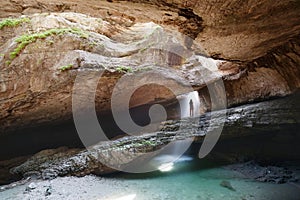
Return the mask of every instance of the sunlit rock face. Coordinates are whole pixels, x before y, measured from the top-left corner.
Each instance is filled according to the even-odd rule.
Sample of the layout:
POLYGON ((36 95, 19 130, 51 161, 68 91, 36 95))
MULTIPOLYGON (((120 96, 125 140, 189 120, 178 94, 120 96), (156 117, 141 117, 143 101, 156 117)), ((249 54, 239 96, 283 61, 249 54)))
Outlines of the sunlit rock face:
MULTIPOLYGON (((99 112, 106 112, 110 110, 110 98, 114 87, 120 77, 128 76, 126 86, 121 85, 120 90, 124 91, 136 83, 131 73, 140 73, 151 69, 153 73, 164 75, 168 79, 160 83, 168 87, 158 87, 154 85, 146 85, 134 93, 130 101, 130 108, 156 102, 174 101, 175 96, 185 92, 180 90, 175 94, 165 88, 190 85, 199 92, 201 104, 200 113, 210 110, 210 97, 205 86, 207 82, 223 77, 227 94, 228 106, 290 94, 299 88, 299 15, 299 3, 295 1, 287 1, 275 2, 267 0, 258 2, 250 1, 230 1, 222 0, 213 2, 209 1, 146 1, 110 2, 93 0, 88 2, 75 0, 51 2, 43 1, 27 1, 25 5, 22 1, 0 2, 0 17, 19 17, 24 14, 30 18, 30 23, 25 23, 13 28, 6 27, 0 30, 1 38, 0 44, 1 78, 0 88, 1 108, 0 115, 2 132, 11 128, 71 119, 72 115, 72 91, 76 75, 81 70, 104 72, 100 80, 96 94, 96 107, 99 112), (16 58, 10 60, 10 54, 17 46, 15 39, 27 33, 40 32, 51 29, 76 28, 84 31, 50 36, 37 40, 27 45, 16 58), (199 55, 214 57, 213 64, 206 66, 212 73, 206 73, 200 70, 198 66, 205 66, 204 58, 199 55), (152 46, 157 35, 163 35, 163 45, 152 46), (164 51, 154 50, 158 48, 170 48, 176 52, 164 51), (60 67, 72 66, 71 68, 61 72, 60 67), (157 69, 153 64, 165 65, 157 69), (176 73, 167 70, 170 68, 177 69, 176 73), (201 73, 205 74, 206 80, 200 77, 201 73), (168 44, 168 38, 174 38, 168 44), (131 68, 124 70, 123 66, 131 68)), ((88 84, 82 83, 82 93, 87 92, 88 84)))
POLYGON ((109 22, 113 22, 114 26, 130 26, 137 22, 153 22, 174 29, 178 30, 196 40, 200 43, 209 55, 231 60, 248 61, 258 58, 264 55, 271 49, 286 43, 289 39, 294 38, 299 34, 299 3, 297 0, 276 2, 268 0, 257 1, 249 0, 244 1, 234 0, 203 1, 193 0, 189 1, 175 0, 171 1, 167 0, 131 0, 124 2, 112 1, 112 2, 92 0, 87 2, 75 0, 62 0, 54 2, 49 2, 45 0, 37 1, 26 1, 26 5, 20 1, 1 2, 1 13, 0 17, 17 16, 24 14, 29 14, 45 12, 75 12, 87 14, 96 17, 100 17, 109 22))
MULTIPOLYGON (((167 32, 161 27, 151 22, 135 24, 129 28, 120 26, 115 26, 99 18, 93 18, 85 15, 72 13, 52 14, 36 14, 29 17, 31 21, 15 29, 15 35, 3 30, 4 36, 7 40, 2 45, 2 90, 0 95, 2 99, 1 109, 2 125, 2 129, 9 127, 26 125, 68 119, 72 114, 72 93, 75 79, 78 73, 83 73, 78 88, 77 94, 88 98, 90 93, 95 92, 96 111, 103 112, 110 110, 111 98, 114 88, 118 89, 115 95, 116 102, 114 106, 121 110, 124 105, 124 97, 138 82, 142 83, 132 93, 130 100, 130 108, 154 102, 160 102, 174 99, 177 95, 185 93, 185 87, 193 91, 192 86, 199 87, 206 83, 195 75, 201 71, 201 63, 197 63, 196 56, 185 55, 186 48, 181 44, 180 40, 175 40, 172 34, 167 32), (15 58, 11 58, 11 54, 21 45, 15 42, 16 38, 25 37, 28 31, 43 33, 50 29, 55 31, 64 29, 65 33, 48 35, 43 38, 38 38, 33 42, 29 42, 15 58), (193 69, 193 74, 186 74, 186 68, 181 68, 183 60, 188 65, 194 64, 193 69), (94 81, 98 86, 92 89, 91 85, 94 81), (114 36, 107 37, 108 33, 112 35, 115 30, 114 36), (172 48, 179 49, 172 53, 172 48), (142 73, 148 73, 141 78, 142 73), (124 79, 121 83, 120 77, 124 79), (169 90, 173 88, 176 92, 169 90), (181 52, 182 56, 178 56, 181 52)), ((80 103, 77 108, 83 110, 90 106, 88 99, 80 103)), ((211 75, 210 79, 218 78, 218 76, 211 75)))

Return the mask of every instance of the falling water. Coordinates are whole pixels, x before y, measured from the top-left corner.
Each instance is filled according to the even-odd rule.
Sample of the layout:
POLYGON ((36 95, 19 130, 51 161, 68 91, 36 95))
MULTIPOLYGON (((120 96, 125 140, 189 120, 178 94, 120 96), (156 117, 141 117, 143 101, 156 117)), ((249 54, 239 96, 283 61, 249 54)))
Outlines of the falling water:
POLYGON ((196 117, 200 115, 200 102, 199 95, 197 91, 193 91, 195 92, 192 92, 178 96, 177 98, 180 104, 181 118, 194 117, 196 117), (191 112, 192 110, 192 114, 191 112))
MULTIPOLYGON (((172 143, 165 147, 164 148, 158 156, 154 157, 152 161, 152 165, 154 165, 161 171, 168 171, 172 169, 174 163, 179 161, 181 156, 185 152, 192 142, 192 138, 188 138, 190 139, 180 140, 172 143)), ((177 98, 180 104, 181 118, 194 117, 196 117, 200 115, 200 102, 199 95, 197 91, 196 91, 178 96, 177 98)))

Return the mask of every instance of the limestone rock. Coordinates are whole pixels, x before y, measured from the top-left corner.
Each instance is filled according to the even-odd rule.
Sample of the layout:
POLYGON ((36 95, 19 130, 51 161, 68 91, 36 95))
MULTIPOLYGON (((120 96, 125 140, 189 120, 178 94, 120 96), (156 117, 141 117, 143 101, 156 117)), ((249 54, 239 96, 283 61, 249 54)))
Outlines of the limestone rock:
POLYGON ((223 115, 214 115, 215 117, 211 119, 212 113, 208 113, 198 118, 190 118, 177 121, 170 121, 164 122, 158 132, 144 134, 139 136, 127 136, 114 141, 102 142, 87 149, 89 150, 60 149, 43 151, 35 155, 22 164, 12 169, 10 173, 22 175, 26 177, 34 172, 39 173, 43 179, 51 179, 60 176, 65 176, 70 175, 81 176, 89 174, 95 174, 99 175, 113 172, 117 170, 104 165, 108 163, 112 166, 124 165, 136 161, 141 161, 148 157, 143 157, 144 155, 155 156, 152 152, 163 148, 171 142, 182 141, 192 138, 196 142, 202 142, 205 136, 211 134, 211 131, 219 127, 222 120, 225 120, 224 130, 222 134, 222 140, 230 138, 230 139, 255 135, 267 135, 267 133, 273 133, 282 128, 294 128, 299 126, 300 122, 300 108, 298 103, 299 99, 299 94, 291 97, 228 109, 226 117, 223 115))

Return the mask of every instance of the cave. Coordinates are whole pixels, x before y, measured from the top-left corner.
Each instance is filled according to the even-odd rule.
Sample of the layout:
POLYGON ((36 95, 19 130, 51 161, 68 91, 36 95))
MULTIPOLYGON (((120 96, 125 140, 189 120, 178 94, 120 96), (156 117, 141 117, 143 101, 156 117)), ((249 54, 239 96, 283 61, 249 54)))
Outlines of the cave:
POLYGON ((277 199, 298 200, 300 195, 300 108, 299 104, 300 94, 300 8, 298 0, 285 0, 278 2, 263 0, 259 2, 234 0, 206 1, 127 0, 123 1, 103 0, 10 1, 0 1, 0 199, 116 199, 120 200, 185 199, 277 199))

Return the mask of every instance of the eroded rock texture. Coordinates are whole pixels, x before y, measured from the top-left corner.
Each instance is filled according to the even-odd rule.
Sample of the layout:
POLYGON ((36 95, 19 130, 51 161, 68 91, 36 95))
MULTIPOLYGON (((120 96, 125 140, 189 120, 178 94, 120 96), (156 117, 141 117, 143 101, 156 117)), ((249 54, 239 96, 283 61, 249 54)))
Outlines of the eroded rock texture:
MULTIPOLYGON (((177 70, 179 74, 201 94, 207 104, 203 111, 210 109, 209 95, 205 91, 205 84, 199 76, 201 73, 197 67, 203 65, 198 59, 185 52, 191 52, 195 55, 206 55, 222 61, 216 70, 214 64, 208 66, 214 73, 207 81, 213 82, 217 77, 223 77, 227 94, 228 106, 293 93, 299 86, 299 47, 300 15, 298 1, 242 1, 238 0, 230 1, 225 0, 215 1, 141 1, 137 0, 124 2, 114 1, 81 1, 77 0, 37 1, 0 1, 0 18, 27 16, 31 20, 16 27, 5 27, 1 29, 1 75, 0 95, 1 107, 0 120, 1 132, 26 126, 66 120, 72 118, 71 105, 71 93, 76 75, 81 69, 105 72, 99 84, 96 99, 96 105, 99 112, 110 110, 110 95, 115 82, 129 70, 116 70, 122 66, 129 66, 135 71, 145 71, 143 52, 151 47, 154 35, 166 31, 179 40, 170 46, 182 55, 180 56, 168 53, 145 52, 147 56, 155 58, 146 62, 154 64, 153 60, 159 60, 177 70), (42 33, 51 29, 56 33, 45 36, 39 36, 25 45, 16 53, 17 57, 12 59, 11 54, 19 46, 15 39, 25 34, 42 33), (69 29, 58 33, 58 29, 69 29), (67 28, 77 27, 75 31, 67 28), (67 69, 62 73, 60 68, 67 69)), ((131 107, 149 103, 174 99, 174 94, 160 87, 147 86, 132 97, 131 107)), ((166 69, 161 70, 150 68, 156 72, 168 75, 165 84, 176 86, 184 84, 174 74, 166 69)), ((129 87, 130 83, 123 87, 129 87)))
MULTIPOLYGON (((189 82, 182 78, 184 68, 177 71, 172 71, 172 67, 179 66, 183 63, 183 57, 175 56, 175 61, 169 59, 174 57, 174 53, 169 53, 166 45, 182 48, 179 53, 186 54, 183 46, 178 42, 169 41, 173 36, 168 33, 161 27, 151 22, 136 24, 128 28, 113 25, 98 18, 92 18, 81 14, 67 13, 45 14, 31 16, 31 22, 16 28, 17 38, 4 28, 4 37, 8 38, 2 46, 2 59, 1 106, 2 129, 13 127, 30 125, 59 120, 66 120, 72 116, 72 93, 75 79, 78 73, 91 72, 84 74, 79 86, 80 90, 76 92, 81 95, 92 92, 91 83, 96 76, 100 77, 95 99, 97 111, 102 112, 110 110, 111 95, 115 86, 121 91, 128 90, 133 87, 139 79, 135 75, 147 72, 151 74, 143 79, 145 83, 142 88, 133 94, 130 107, 134 107, 152 102, 172 99, 177 95, 184 93, 184 87, 191 87, 189 82), (157 83, 166 87, 158 87, 147 83, 147 79, 158 77, 157 83), (121 84, 115 85, 122 76, 128 80, 121 84), (39 30, 37 34, 24 33, 25 30, 32 31, 39 30), (171 93, 167 88, 177 88, 177 93, 171 93), (109 39, 106 34, 112 34, 111 30, 115 30, 115 35, 109 39), (163 43, 155 41, 158 39, 167 41, 163 43), (16 50, 23 44, 22 51, 16 50), (162 67, 158 66, 162 63, 162 67)), ((188 79, 193 80, 197 86, 203 85, 203 81, 196 76, 196 72, 201 70, 199 66, 195 66, 194 74, 187 74, 188 79)), ((197 62, 196 57, 191 58, 186 56, 189 63, 197 62)), ((122 97, 117 95, 119 102, 115 105, 122 105, 122 97)), ((83 102, 81 108, 89 107, 83 102)))
MULTIPOLYGON (((106 166, 107 162, 112 166, 125 166, 136 160, 151 158, 156 156, 155 152, 166 147, 170 142, 176 142, 189 139, 199 142, 203 142, 204 137, 210 135, 214 129, 218 129, 225 121, 224 130, 222 133, 222 140, 243 137, 247 137, 253 135, 264 137, 267 135, 268 140, 277 143, 273 140, 281 135, 281 142, 287 140, 290 146, 290 150, 293 154, 288 155, 278 149, 279 155, 272 155, 278 159, 296 159, 300 154, 292 149, 299 145, 293 144, 293 141, 299 141, 299 135, 292 131, 288 132, 283 137, 281 133, 275 134, 273 133, 284 128, 287 130, 297 129, 300 122, 299 94, 288 98, 232 108, 227 111, 227 115, 223 116, 223 111, 219 111, 215 113, 208 113, 198 118, 190 118, 178 121, 168 121, 161 124, 160 131, 140 136, 134 136, 126 137, 110 142, 102 142, 89 148, 89 150, 66 149, 46 150, 35 155, 22 164, 12 169, 10 173, 26 176, 37 176, 46 179, 69 175, 82 176, 88 174, 96 174, 100 175, 112 172, 116 170, 106 166)), ((247 144, 255 149, 249 150, 251 153, 256 152, 256 156, 264 152, 258 148, 259 138, 255 142, 255 144, 247 144)), ((229 153, 228 157, 232 156, 229 153)))

